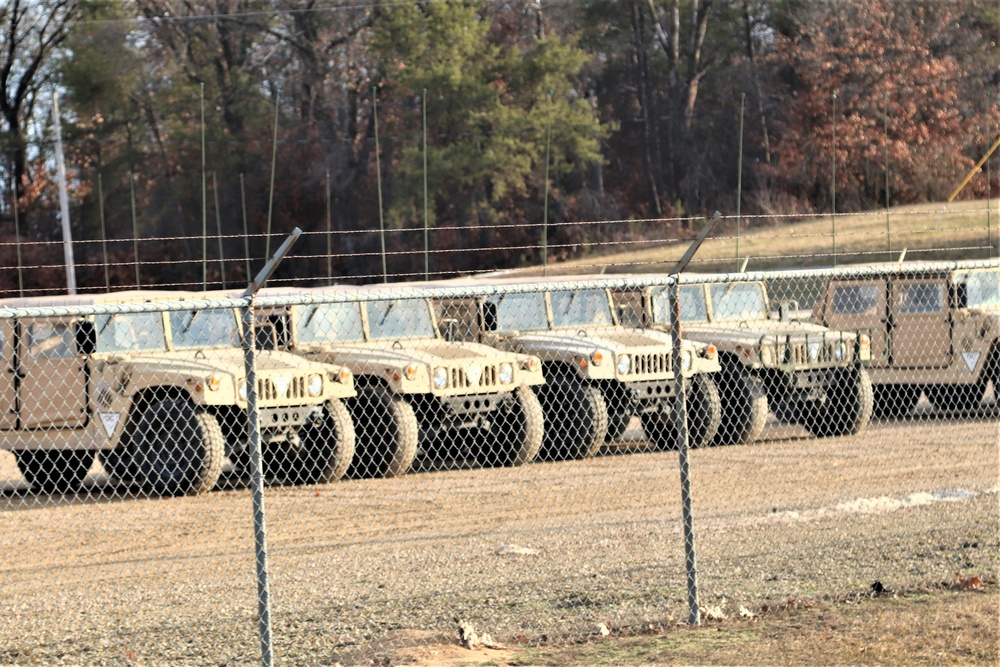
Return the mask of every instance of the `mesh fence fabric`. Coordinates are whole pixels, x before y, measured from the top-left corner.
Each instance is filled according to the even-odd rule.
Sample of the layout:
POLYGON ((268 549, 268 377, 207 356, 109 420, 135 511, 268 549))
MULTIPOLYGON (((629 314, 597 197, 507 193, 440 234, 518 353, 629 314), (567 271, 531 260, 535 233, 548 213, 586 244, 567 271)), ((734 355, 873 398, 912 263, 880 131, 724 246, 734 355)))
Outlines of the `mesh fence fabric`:
POLYGON ((686 620, 688 605, 674 402, 684 391, 701 603, 714 616, 787 603, 790 598, 863 594, 875 581, 900 590, 966 573, 996 577, 1000 352, 1000 263, 954 262, 734 274, 684 274, 678 287, 682 346, 671 344, 669 276, 659 275, 500 278, 354 287, 264 289, 254 300, 255 383, 247 387, 238 309, 251 303, 234 293, 133 293, 0 301, 0 348, 4 365, 0 468, 5 628, 0 663, 245 664, 259 662, 247 396, 256 397, 266 498, 274 651, 277 664, 366 664, 435 641, 455 641, 461 624, 496 644, 535 643, 613 633, 640 633, 686 620))

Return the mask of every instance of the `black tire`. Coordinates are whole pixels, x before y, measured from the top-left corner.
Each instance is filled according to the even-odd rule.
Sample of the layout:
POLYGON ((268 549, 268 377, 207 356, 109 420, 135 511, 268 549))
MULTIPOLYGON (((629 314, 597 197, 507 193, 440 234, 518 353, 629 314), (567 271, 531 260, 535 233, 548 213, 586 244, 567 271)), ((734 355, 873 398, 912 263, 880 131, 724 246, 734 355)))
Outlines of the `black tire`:
POLYGON ((610 442, 620 440, 627 430, 630 423, 634 415, 631 411, 611 410, 608 416, 608 424, 605 441, 610 442))
POLYGON ((97 457, 105 471, 111 478, 120 482, 129 482, 134 480, 136 476, 136 472, 133 457, 131 452, 127 445, 122 444, 111 450, 102 450, 97 453, 97 457))
POLYGON ((811 405, 803 404, 801 416, 803 425, 816 437, 830 437, 852 435, 859 433, 868 427, 873 413, 874 392, 870 377, 864 369, 837 369, 831 372, 826 390, 826 398, 824 402, 811 405))
POLYGON ((721 405, 720 425, 717 432, 710 444, 716 446, 748 444, 758 439, 765 427, 769 409, 767 396, 763 383, 759 380, 748 375, 739 368, 725 368, 716 377, 721 405))
POLYGON ((17 450, 13 452, 19 469, 34 491, 44 493, 60 493, 73 492, 79 489, 94 460, 95 452, 86 450, 17 450))
POLYGON ((538 394, 543 412, 545 425, 543 442, 539 457, 545 460, 560 460, 583 459, 595 456, 605 439, 608 422, 608 413, 605 399, 598 387, 584 384, 573 378, 540 386, 538 394))
MULTIPOLYGON (((688 418, 687 427, 689 448, 698 448, 706 446, 717 434, 721 422, 722 410, 718 388, 713 380, 706 374, 699 374, 687 379, 686 386, 686 405, 688 418)), ((647 437, 658 451, 677 450, 678 432, 671 415, 660 412, 642 413, 642 423, 647 437)))
POLYGON ((888 419, 904 417, 912 412, 919 401, 921 394, 921 387, 917 385, 874 385, 873 390, 874 403, 873 408, 873 417, 883 419, 888 419))
POLYGON ((964 412, 977 409, 984 396, 986 389, 986 382, 981 381, 970 385, 934 385, 926 387, 926 392, 929 400, 938 410, 949 412, 953 411, 964 412))
POLYGON ((356 397, 348 400, 346 404, 354 422, 357 433, 356 447, 353 462, 346 473, 353 478, 378 478, 395 477, 405 474, 410 468, 417 453, 419 437, 419 424, 412 406, 401 397, 392 394, 382 386, 369 386, 360 388, 356 397))
POLYGON ((338 399, 331 399, 324 405, 322 416, 313 423, 302 427, 298 433, 299 441, 298 446, 292 449, 281 449, 280 466, 274 460, 267 460, 264 469, 282 483, 299 484, 329 483, 340 479, 345 475, 354 458, 356 446, 356 434, 352 417, 343 402, 338 399))
POLYGON ((512 393, 511 400, 507 401, 494 413, 491 428, 479 448, 477 459, 481 465, 502 467, 509 466, 520 466, 533 461, 541 449, 544 435, 544 416, 540 402, 530 387, 520 386, 512 393))
POLYGON ((138 478, 155 494, 165 496, 196 495, 212 490, 221 474, 225 453, 225 438, 217 419, 208 413, 197 411, 186 400, 166 399, 153 402, 144 409, 138 420, 132 440, 132 449, 138 478))

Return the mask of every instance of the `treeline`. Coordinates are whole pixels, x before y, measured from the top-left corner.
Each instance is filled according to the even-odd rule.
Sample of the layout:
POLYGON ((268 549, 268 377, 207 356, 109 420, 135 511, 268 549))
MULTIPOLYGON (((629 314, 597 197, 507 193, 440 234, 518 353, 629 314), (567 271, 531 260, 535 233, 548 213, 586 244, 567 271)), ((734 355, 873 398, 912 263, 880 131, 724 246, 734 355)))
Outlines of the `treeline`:
MULTIPOLYGON (((138 255, 143 285, 245 281, 246 273, 296 225, 309 233, 296 249, 295 277, 374 277, 382 274, 382 244, 386 246, 386 272, 409 276, 498 268, 579 254, 595 243, 685 235, 691 219, 713 212, 755 214, 754 224, 779 224, 794 216, 945 199, 1000 132, 1000 10, 990 0, 759 0, 534 0, 391 3, 237 0, 12 0, 0 9, 0 175, 0 255, 5 266, 47 267, 20 272, 28 290, 64 285, 55 171, 51 93, 58 92, 81 286, 133 285, 138 255)), ((1000 168, 972 181, 962 197, 981 197, 1000 188, 1000 168)), ((19 288, 15 271, 0 274, 5 292, 19 288)))

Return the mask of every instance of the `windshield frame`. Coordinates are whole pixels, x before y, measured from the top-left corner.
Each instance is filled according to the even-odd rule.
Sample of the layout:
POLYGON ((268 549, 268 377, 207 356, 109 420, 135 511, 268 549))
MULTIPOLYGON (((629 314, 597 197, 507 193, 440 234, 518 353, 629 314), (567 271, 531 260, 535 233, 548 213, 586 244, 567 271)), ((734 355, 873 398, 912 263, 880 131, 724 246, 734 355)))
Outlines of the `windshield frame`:
MULTIPOLYGON (((366 341, 365 313, 360 302, 350 301, 342 301, 340 302, 331 302, 295 305, 290 308, 291 318, 292 341, 294 346, 305 345, 329 345, 347 343, 361 343, 366 341), (303 324, 304 319, 311 323, 321 308, 332 312, 334 308, 353 308, 357 317, 357 335, 349 339, 335 339, 315 337, 307 340, 303 335, 303 331, 309 331, 308 324, 303 324)), ((329 323, 329 318, 325 318, 325 322, 329 323)), ((350 333, 355 334, 354 329, 350 333)))
POLYGON ((762 283, 754 281, 752 282, 714 283, 709 285, 706 296, 708 300, 712 322, 755 321, 761 321, 770 319, 768 299, 766 288, 762 283), (758 288, 761 299, 762 308, 755 317, 747 317, 742 315, 721 317, 717 312, 716 299, 712 292, 712 288, 721 287, 726 287, 726 295, 740 287, 752 287, 758 288))
POLYGON ((240 349, 242 345, 242 328, 240 318, 235 309, 225 308, 209 308, 205 309, 193 309, 174 311, 169 311, 166 324, 168 331, 168 344, 171 350, 178 351, 209 349, 240 349), (234 338, 229 344, 189 345, 179 345, 178 342, 182 340, 196 320, 205 317, 206 313, 229 313, 232 317, 234 338), (175 317, 181 317, 193 313, 197 313, 188 323, 187 327, 182 333, 179 327, 175 327, 175 317))
POLYGON ((415 297, 406 297, 402 298, 382 299, 363 302, 363 306, 366 340, 370 342, 416 339, 439 339, 440 335, 433 306, 427 298, 415 297), (383 332, 381 328, 390 314, 400 305, 408 302, 419 303, 425 307, 419 310, 427 312, 427 327, 425 332, 421 332, 414 335, 401 335, 395 332, 383 332), (389 304, 381 324, 374 325, 374 314, 371 307, 376 304, 389 304))
POLYGON ((552 315, 551 324, 551 329, 589 327, 612 327, 617 325, 614 310, 614 302, 607 288, 585 288, 572 290, 556 290, 547 292, 552 315), (604 297, 600 309, 594 309, 593 315, 598 318, 603 311, 607 321, 603 322, 581 322, 577 321, 569 322, 561 322, 559 318, 572 312, 573 307, 583 302, 577 301, 582 297, 590 295, 600 295, 604 297), (569 295, 566 312, 557 314, 556 307, 556 299, 563 295, 569 295))
POLYGON ((964 307, 972 309, 978 309, 987 308, 989 309, 1000 308, 1000 289, 994 292, 996 300, 982 301, 974 303, 970 297, 970 292, 968 286, 970 278, 984 276, 996 276, 995 280, 1000 284, 1000 269, 986 269, 984 270, 970 270, 956 275, 956 283, 962 285, 965 292, 965 302, 964 307))

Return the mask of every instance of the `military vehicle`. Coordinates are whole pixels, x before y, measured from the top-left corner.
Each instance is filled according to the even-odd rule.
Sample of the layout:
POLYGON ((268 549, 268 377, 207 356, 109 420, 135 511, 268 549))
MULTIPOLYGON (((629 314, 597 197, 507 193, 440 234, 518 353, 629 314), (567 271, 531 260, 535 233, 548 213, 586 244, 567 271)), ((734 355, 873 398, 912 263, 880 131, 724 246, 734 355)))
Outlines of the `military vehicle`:
POLYGON ((982 269, 928 268, 901 263, 852 267, 849 275, 827 278, 813 312, 814 321, 829 326, 870 332, 872 347, 871 378, 874 385, 876 411, 881 416, 899 416, 907 414, 916 406, 922 391, 937 409, 966 411, 979 407, 991 380, 995 394, 1000 394, 1000 266, 982 269))
MULTIPOLYGON (((425 298, 405 296, 398 285, 360 288, 369 293, 384 293, 384 298, 262 308, 258 317, 258 340, 261 345, 291 351, 308 359, 350 365, 357 375, 358 396, 346 402, 359 432, 355 462, 349 474, 357 476, 390 477, 405 473, 418 455, 424 465, 436 465, 442 461, 470 460, 488 466, 517 466, 533 461, 542 443, 543 414, 533 388, 544 382, 539 359, 532 355, 501 351, 477 343, 444 340, 439 330, 431 302, 425 298)), ((308 294, 318 299, 333 293, 345 293, 359 288, 342 286, 301 290, 264 289, 259 297, 286 294, 308 294)))
MULTIPOLYGON (((639 415, 647 437, 660 449, 673 449, 678 437, 672 415, 675 393, 671 362, 672 338, 666 333, 620 325, 608 288, 546 289, 546 285, 568 282, 568 278, 513 278, 505 279, 461 279, 439 285, 496 287, 497 293, 472 299, 442 300, 440 305, 458 335, 499 348, 539 356, 547 384, 538 391, 547 426, 541 455, 548 459, 586 458, 595 455, 605 441, 620 438, 635 415, 639 415)), ((713 437, 721 420, 718 391, 711 375, 721 369, 714 346, 684 340, 682 352, 683 372, 686 382, 690 447, 706 445, 713 437)), ((588 278, 574 275, 574 282, 588 278)))
MULTIPOLYGON (((239 319, 233 309, 196 309, 0 319, 0 351, 6 372, 0 386, 0 447, 14 452, 19 468, 31 486, 45 492, 74 490, 81 484, 97 454, 107 472, 118 479, 140 483, 157 495, 197 494, 210 490, 219 478, 226 454, 235 461, 246 460, 247 396, 239 319)), ((354 444, 354 427, 341 399, 354 395, 352 374, 347 368, 315 363, 284 353, 263 353, 257 357, 257 389, 264 456, 281 480, 298 483, 326 482, 341 477, 352 459, 354 444)), ((65 308, 201 298, 181 293, 132 291, 89 296, 58 296, 0 300, 0 308, 48 307, 65 308)))
MULTIPOLYGON (((868 334, 834 330, 792 317, 789 304, 783 304, 773 313, 765 284, 757 281, 718 283, 698 283, 695 275, 685 275, 679 290, 683 337, 716 345, 723 371, 716 377, 722 404, 722 421, 713 445, 744 444, 760 437, 770 408, 785 421, 799 422, 816 436, 835 436, 859 433, 869 424, 873 406, 872 383, 865 369, 871 358, 871 342, 868 334)), ((643 294, 644 319, 649 326, 669 331, 668 298, 664 287, 648 287, 643 294)))

